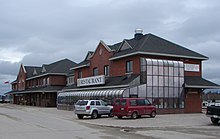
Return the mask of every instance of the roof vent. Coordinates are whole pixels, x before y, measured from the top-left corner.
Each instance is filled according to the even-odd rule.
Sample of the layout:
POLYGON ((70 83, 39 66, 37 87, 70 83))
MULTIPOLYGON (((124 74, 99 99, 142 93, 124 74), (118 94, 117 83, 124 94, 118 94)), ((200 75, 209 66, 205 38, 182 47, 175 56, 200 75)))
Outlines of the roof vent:
POLYGON ((136 30, 135 28, 135 33, 134 38, 137 39, 141 39, 143 36, 143 29, 137 28, 136 30))

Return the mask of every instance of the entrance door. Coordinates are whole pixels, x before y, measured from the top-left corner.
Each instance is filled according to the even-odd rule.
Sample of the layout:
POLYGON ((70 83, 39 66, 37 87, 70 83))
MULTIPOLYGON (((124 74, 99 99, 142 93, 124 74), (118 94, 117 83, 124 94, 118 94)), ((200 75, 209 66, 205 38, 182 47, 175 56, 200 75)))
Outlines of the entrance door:
POLYGON ((196 92, 187 92, 185 100, 185 113, 200 113, 202 110, 201 101, 202 103, 201 97, 201 93, 194 91, 196 92))

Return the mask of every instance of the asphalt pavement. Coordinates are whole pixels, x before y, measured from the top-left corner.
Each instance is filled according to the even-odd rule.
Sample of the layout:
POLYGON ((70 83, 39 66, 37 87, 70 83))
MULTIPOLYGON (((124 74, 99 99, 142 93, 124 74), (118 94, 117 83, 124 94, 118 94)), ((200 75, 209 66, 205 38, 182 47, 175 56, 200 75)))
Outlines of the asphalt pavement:
POLYGON ((109 118, 107 116, 103 116, 100 118, 96 119, 92 119, 89 117, 85 117, 84 119, 80 120, 75 116, 74 117, 76 120, 81 122, 95 125, 113 127, 121 127, 126 128, 124 127, 131 128, 139 128, 158 127, 178 127, 176 126, 183 127, 198 126, 202 126, 211 124, 210 121, 210 119, 203 113, 197 113, 195 114, 174 114, 158 115, 154 118, 150 118, 149 116, 144 116, 140 118, 136 119, 133 119, 126 117, 122 119, 118 119, 117 117, 109 118))
POLYGON ((219 125, 212 125, 212 124, 209 118, 205 116, 205 113, 187 114, 177 114, 157 115, 154 119, 147 116, 140 118, 134 120, 129 118, 119 119, 115 117, 111 118, 104 116, 100 118, 96 119, 91 119, 90 117, 86 117, 83 119, 78 119, 73 111, 58 110, 55 108, 44 108, 27 106, 23 106, 8 104, 0 104, 0 139, 40 139, 49 139, 47 138, 56 139, 70 138, 73 139, 186 139, 219 139, 220 134, 219 129, 219 125))

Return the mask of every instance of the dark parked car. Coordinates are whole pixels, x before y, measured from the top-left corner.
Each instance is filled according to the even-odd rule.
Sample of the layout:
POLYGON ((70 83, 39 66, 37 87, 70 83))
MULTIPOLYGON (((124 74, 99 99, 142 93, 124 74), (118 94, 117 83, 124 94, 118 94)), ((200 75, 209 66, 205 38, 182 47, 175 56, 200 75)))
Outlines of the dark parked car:
POLYGON ((156 108, 155 106, 151 104, 149 100, 145 98, 119 98, 121 99, 116 99, 113 105, 113 116, 117 116, 120 120, 123 116, 130 117, 133 119, 135 119, 142 116, 143 115, 150 115, 150 117, 155 117, 156 115, 156 108))
POLYGON ((216 104, 214 105, 208 106, 206 112, 206 116, 207 114, 208 118, 209 116, 213 124, 218 124, 220 119, 220 104, 216 104))

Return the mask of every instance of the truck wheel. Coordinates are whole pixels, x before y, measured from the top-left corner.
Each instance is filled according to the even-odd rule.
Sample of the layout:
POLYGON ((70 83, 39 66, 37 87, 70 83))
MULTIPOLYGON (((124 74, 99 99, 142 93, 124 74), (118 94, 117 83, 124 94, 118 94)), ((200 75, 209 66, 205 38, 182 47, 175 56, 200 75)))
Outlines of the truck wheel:
POLYGON ((78 119, 83 119, 84 115, 78 114, 77 115, 78 119))
POLYGON ((92 119, 96 119, 98 116, 98 112, 97 111, 93 111, 92 115, 91 116, 92 119))
POLYGON ((122 116, 118 116, 117 115, 118 119, 122 119, 122 116))
POLYGON ((137 112, 133 112, 131 116, 132 119, 136 119, 138 116, 137 112))
POLYGON ((112 110, 110 110, 110 112, 108 116, 110 117, 114 117, 113 114, 112 110))
POLYGON ((156 115, 156 111, 152 111, 150 115, 151 118, 154 118, 156 115))
POLYGON ((218 124, 219 120, 219 119, 211 117, 211 122, 214 124, 218 124))

